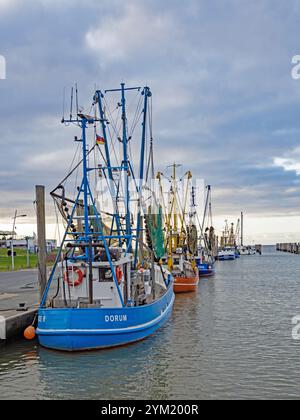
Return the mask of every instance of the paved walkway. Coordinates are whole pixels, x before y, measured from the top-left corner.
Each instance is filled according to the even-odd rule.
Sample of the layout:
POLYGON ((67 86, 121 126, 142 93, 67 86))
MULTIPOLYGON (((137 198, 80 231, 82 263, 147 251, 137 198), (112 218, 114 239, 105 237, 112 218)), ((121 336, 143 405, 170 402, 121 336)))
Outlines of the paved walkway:
POLYGON ((39 298, 38 277, 38 272, 35 268, 34 270, 26 270, 14 272, 0 272, 0 316, 9 317, 19 313, 15 310, 19 307, 19 303, 25 303, 30 308, 37 306, 39 298))

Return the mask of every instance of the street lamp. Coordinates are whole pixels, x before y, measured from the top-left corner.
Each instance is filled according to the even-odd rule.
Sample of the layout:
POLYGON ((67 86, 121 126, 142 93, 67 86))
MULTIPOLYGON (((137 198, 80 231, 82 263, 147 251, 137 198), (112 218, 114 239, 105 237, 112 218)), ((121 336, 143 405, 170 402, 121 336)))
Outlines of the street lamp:
POLYGON ((24 217, 28 216, 24 214, 18 215, 17 214, 17 210, 15 210, 15 214, 13 218, 13 226, 12 235, 11 248, 12 266, 12 270, 13 272, 15 267, 14 262, 14 243, 13 245, 15 232, 16 220, 18 218, 24 217))
POLYGON ((27 254, 27 268, 30 268, 30 263, 29 248, 29 239, 31 239, 27 236, 25 237, 26 241, 27 254))

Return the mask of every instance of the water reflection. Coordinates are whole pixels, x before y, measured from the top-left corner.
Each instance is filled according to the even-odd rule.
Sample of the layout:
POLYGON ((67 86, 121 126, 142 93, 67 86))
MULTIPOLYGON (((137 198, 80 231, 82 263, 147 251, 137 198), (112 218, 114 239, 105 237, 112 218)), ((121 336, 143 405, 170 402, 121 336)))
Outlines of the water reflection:
POLYGON ((173 315, 165 326, 158 333, 144 341, 123 348, 89 353, 65 354, 40 348, 36 343, 19 342, 0 348, 0 398, 75 399, 101 399, 118 398, 127 399, 252 398, 300 398, 300 361, 298 356, 300 343, 291 339, 291 318, 300 312, 299 285, 300 256, 270 253, 260 257, 246 257, 236 262, 220 263, 215 279, 202 280, 197 294, 177 296, 173 315))
POLYGON ((40 368, 40 379, 45 385, 45 392, 49 398, 73 398, 80 399, 89 398, 94 399, 117 398, 128 398, 129 394, 133 398, 168 398, 168 383, 166 375, 168 368, 167 354, 159 350, 159 336, 149 338, 149 340, 125 347, 108 350, 84 353, 64 354, 39 348, 38 353, 40 368), (63 395, 59 392, 64 389, 63 395))

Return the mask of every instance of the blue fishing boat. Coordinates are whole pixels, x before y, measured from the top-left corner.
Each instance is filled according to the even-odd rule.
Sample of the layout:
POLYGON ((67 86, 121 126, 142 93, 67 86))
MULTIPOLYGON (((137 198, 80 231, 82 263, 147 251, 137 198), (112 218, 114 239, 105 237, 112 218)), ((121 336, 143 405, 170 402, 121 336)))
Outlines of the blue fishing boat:
POLYGON ((215 275, 215 269, 213 265, 208 263, 202 263, 198 261, 197 260, 197 265, 199 272, 199 277, 210 277, 215 275))
POLYGON ((205 207, 203 215, 203 220, 200 226, 201 234, 200 241, 200 245, 198 248, 198 258, 196 258, 196 261, 199 274, 199 277, 210 277, 215 275, 215 264, 218 247, 218 242, 213 224, 212 207, 212 189, 210 185, 207 185, 206 188, 207 193, 206 194, 205 207))
MULTIPOLYGON (((65 351, 82 351, 124 345, 147 338, 163 325, 171 314, 174 301, 173 278, 169 271, 158 263, 165 251, 163 247, 163 233, 158 230, 162 224, 160 211, 152 214, 151 207, 145 205, 143 197, 143 189, 146 177, 153 172, 153 140, 151 135, 151 145, 147 148, 147 127, 150 123, 148 112, 151 93, 149 88, 127 88, 123 82, 120 89, 116 89, 96 92, 93 103, 94 110, 93 117, 77 110, 77 116, 62 120, 66 125, 75 124, 81 129, 81 139, 75 138, 81 145, 82 157, 77 167, 82 168, 82 177, 73 199, 68 198, 65 185, 66 177, 51 194, 66 224, 65 232, 38 311, 38 324, 37 333, 40 344, 45 347, 65 351), (125 94, 129 91, 136 91, 141 96, 135 118, 140 115, 142 119, 138 174, 135 178, 134 165, 130 158, 129 143, 133 141, 133 131, 128 135, 125 94), (121 100, 117 102, 117 107, 120 111, 121 136, 116 132, 115 144, 110 134, 109 125, 117 126, 108 107, 105 95, 121 93, 121 100), (91 187, 93 170, 106 186, 112 205, 111 212, 99 204, 102 198, 102 191, 96 199, 91 187), (101 165, 90 166, 91 150, 98 151, 103 160, 101 165), (94 129, 93 136, 94 148, 88 148, 87 132, 89 127, 94 129), (134 184, 136 211, 134 215, 129 185, 132 180, 134 184), (117 142, 120 147, 121 156, 117 156, 116 149, 112 157, 111 152, 117 142), (147 238, 146 243, 143 238, 145 231, 147 238), (103 133, 97 135, 98 127, 103 133), (119 158, 118 162, 113 162, 114 157, 119 158), (150 153, 146 157, 146 149, 150 153)), ((134 126, 139 122, 135 119, 134 126)))

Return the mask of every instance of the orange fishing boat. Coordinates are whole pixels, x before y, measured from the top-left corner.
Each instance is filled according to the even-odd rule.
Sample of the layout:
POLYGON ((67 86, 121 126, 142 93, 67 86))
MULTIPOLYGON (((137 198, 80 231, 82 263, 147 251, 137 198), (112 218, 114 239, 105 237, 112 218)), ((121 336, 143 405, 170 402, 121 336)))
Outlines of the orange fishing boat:
MULTIPOLYGON (((179 180, 176 179, 176 169, 178 165, 172 165, 173 171, 171 178, 172 185, 169 192, 169 207, 166 219, 166 243, 167 255, 163 258, 163 262, 172 274, 174 278, 174 292, 179 293, 196 292, 199 281, 199 273, 197 267, 195 258, 198 248, 198 235, 195 220, 196 215, 194 197, 194 189, 191 184, 192 175, 190 170, 179 180), (189 214, 189 222, 186 221, 187 207, 189 192, 191 192, 192 202, 189 214), (178 193, 178 185, 181 181, 186 189, 183 192, 183 200, 181 201, 182 196, 178 193)), ((160 182, 163 176, 163 173, 158 173, 157 177, 160 182)), ((165 203, 163 197, 161 202, 165 203)), ((163 191, 162 184, 160 190, 163 191)))
POLYGON ((172 272, 174 279, 174 293, 182 293, 195 292, 197 289, 199 281, 199 274, 197 268, 193 268, 193 265, 188 261, 184 261, 183 265, 182 270, 178 270, 179 267, 174 267, 172 272))
POLYGON ((174 280, 174 292, 177 293, 183 293, 194 292, 198 289, 197 288, 199 282, 199 278, 197 274, 195 277, 175 277, 174 280))

